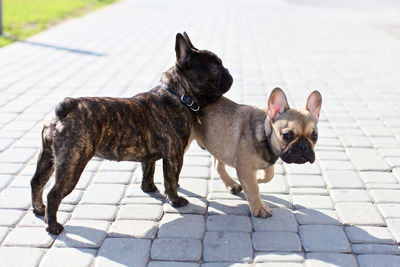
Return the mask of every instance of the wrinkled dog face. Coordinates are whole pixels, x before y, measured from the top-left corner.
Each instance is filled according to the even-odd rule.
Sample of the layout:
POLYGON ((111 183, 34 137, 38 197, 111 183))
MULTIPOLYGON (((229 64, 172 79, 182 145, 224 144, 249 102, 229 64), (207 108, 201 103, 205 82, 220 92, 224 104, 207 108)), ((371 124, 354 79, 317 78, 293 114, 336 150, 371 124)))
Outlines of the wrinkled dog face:
POLYGON ((184 36, 178 34, 176 38, 176 47, 175 47, 177 58, 176 64, 181 73, 188 83, 196 97, 196 98, 200 98, 200 102, 207 102, 205 103, 199 103, 202 105, 210 103, 214 101, 223 94, 229 90, 233 82, 233 79, 228 70, 223 65, 221 60, 218 56, 211 52, 206 50, 199 50, 193 46, 187 34, 184 32, 184 36), (203 99, 201 98, 207 98, 207 100, 203 99))
POLYGON ((318 133, 317 124, 322 101, 321 95, 318 91, 314 91, 308 98, 305 110, 295 109, 290 109, 287 103, 286 97, 282 90, 278 88, 272 92, 269 100, 268 115, 272 122, 273 131, 271 137, 271 142, 275 151, 284 162, 302 164, 308 162, 313 163, 315 159, 314 147, 318 139, 318 133))

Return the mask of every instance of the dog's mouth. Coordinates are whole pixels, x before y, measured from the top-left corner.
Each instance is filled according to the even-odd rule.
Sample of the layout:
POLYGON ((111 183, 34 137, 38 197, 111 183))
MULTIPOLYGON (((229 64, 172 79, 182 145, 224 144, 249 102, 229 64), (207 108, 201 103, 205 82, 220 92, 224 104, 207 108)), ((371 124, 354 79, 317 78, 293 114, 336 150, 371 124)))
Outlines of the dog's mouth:
POLYGON ((290 163, 303 164, 307 162, 314 163, 315 159, 315 154, 311 147, 309 143, 304 142, 300 142, 295 144, 294 144, 291 149, 281 155, 280 158, 286 163, 290 163))
POLYGON ((217 84, 218 92, 215 93, 219 96, 220 96, 227 92, 230 88, 233 83, 233 78, 230 74, 228 70, 229 69, 223 68, 223 71, 220 71, 220 73, 217 80, 217 84))

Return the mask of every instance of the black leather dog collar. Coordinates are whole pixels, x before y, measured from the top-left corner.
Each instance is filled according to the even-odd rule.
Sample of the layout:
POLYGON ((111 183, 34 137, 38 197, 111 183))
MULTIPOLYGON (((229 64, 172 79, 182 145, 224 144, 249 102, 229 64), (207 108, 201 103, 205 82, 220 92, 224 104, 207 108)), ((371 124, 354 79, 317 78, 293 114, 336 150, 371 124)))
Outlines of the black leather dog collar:
POLYGON ((187 107, 194 112, 198 112, 196 113, 200 116, 203 116, 203 113, 198 104, 194 102, 194 100, 188 96, 184 95, 181 95, 174 91, 165 84, 166 83, 160 82, 160 84, 164 89, 168 91, 172 94, 179 98, 182 103, 187 107))

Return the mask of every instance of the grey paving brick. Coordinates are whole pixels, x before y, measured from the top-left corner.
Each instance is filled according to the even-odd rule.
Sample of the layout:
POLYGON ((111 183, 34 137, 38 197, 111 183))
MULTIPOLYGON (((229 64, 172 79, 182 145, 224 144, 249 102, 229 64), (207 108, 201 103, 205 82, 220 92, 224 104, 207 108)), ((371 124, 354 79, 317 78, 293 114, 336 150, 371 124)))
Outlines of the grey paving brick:
POLYGON ((91 184, 88 188, 84 194, 81 203, 84 204, 114 204, 114 205, 118 204, 121 200, 125 191, 126 186, 119 184, 91 184))
POLYGON ((385 223, 381 216, 374 206, 370 203, 362 202, 341 202, 336 204, 336 210, 342 223, 346 224, 363 225, 374 225, 378 226, 385 225, 385 223))
POLYGON ((25 214, 25 212, 20 210, 10 209, 0 209, 0 226, 6 226, 11 227, 16 225, 25 214))
POLYGON ((160 222, 160 225, 158 233, 158 238, 187 238, 200 239, 203 237, 205 230, 205 220, 204 216, 200 215, 184 214, 169 214, 165 214, 160 222))
POLYGON ((383 254, 396 255, 400 255, 400 249, 399 247, 395 245, 381 244, 354 244, 353 243, 352 248, 353 253, 358 254, 383 254))
POLYGON ((272 208, 273 216, 265 218, 256 217, 252 217, 253 226, 255 231, 281 231, 298 232, 298 225, 294 215, 293 211, 288 209, 272 208))
POLYGON ((117 219, 123 220, 127 219, 132 220, 152 220, 156 221, 160 220, 163 214, 163 209, 161 205, 157 205, 137 204, 125 204, 127 205, 122 205, 119 210, 118 213, 117 219))
POLYGON ((126 237, 145 238, 152 239, 155 237, 158 227, 158 223, 154 221, 138 220, 118 220, 113 222, 110 228, 108 233, 108 237, 126 237))
POLYGON ((198 166, 211 167, 213 161, 211 157, 208 155, 200 156, 202 155, 189 155, 185 153, 184 162, 185 165, 188 166, 198 166))
POLYGON ((30 189, 28 188, 7 188, 1 192, 0 195, 0 208, 13 209, 20 209, 24 210, 28 209, 31 205, 31 198, 30 189))
POLYGON ((199 179, 191 179, 188 178, 184 179, 180 179, 179 182, 180 187, 178 188, 178 192, 182 195, 188 196, 191 197, 202 198, 207 197, 208 189, 208 184, 207 180, 199 179))
POLYGON ((151 267, 199 267, 200 265, 199 263, 185 262, 167 261, 150 261, 148 265, 146 266, 151 267))
POLYGON ((335 211, 333 210, 319 209, 300 209, 296 211, 295 215, 297 220, 299 224, 303 225, 304 224, 308 224, 329 225, 338 225, 340 224, 339 219, 335 211))
POLYGON ((318 175, 289 175, 288 178, 288 182, 290 187, 325 187, 325 183, 322 176, 318 175))
MULTIPOLYGON (((30 209, 20 221, 19 226, 34 227, 42 227, 42 228, 46 227, 46 224, 44 220, 44 216, 38 216, 33 213, 30 209)), ((63 225, 68 221, 71 216, 71 214, 66 212, 61 211, 57 211, 57 219, 59 223, 63 225)))
POLYGON ((321 170, 318 164, 311 164, 308 163, 304 164, 285 164, 284 166, 288 174, 298 174, 319 175, 321 174, 321 170))
POLYGON ((397 181, 393 173, 387 172, 360 172, 360 176, 365 183, 397 183, 397 181))
POLYGON ((275 177, 270 181, 271 182, 258 184, 260 193, 267 193, 284 194, 289 193, 289 189, 286 178, 282 175, 275 175, 275 177))
POLYGON ((338 226, 328 225, 301 225, 299 228, 299 232, 305 252, 334 252, 338 253, 343 252, 351 252, 350 244, 342 228, 338 226))
POLYGON ((11 175, 0 175, 0 192, 13 180, 13 176, 11 175))
POLYGON ((333 209, 333 203, 330 197, 329 196, 311 195, 294 195, 293 198, 293 204, 296 209, 308 208, 319 209, 333 209))
POLYGON ((376 151, 372 149, 362 148, 350 148, 346 150, 349 152, 351 159, 357 170, 362 171, 385 171, 390 169, 389 165, 386 162, 376 151))
POLYGON ((215 200, 209 202, 208 214, 211 215, 219 214, 234 215, 249 216, 250 214, 250 210, 248 204, 248 202, 243 200, 215 200))
POLYGON ((268 231, 266 232, 257 232, 253 233, 252 241, 255 250, 259 251, 282 252, 300 252, 302 248, 301 249, 301 244, 300 239, 298 234, 293 232, 280 232, 268 231))
POLYGON ((345 231, 347 236, 352 243, 366 243, 389 244, 394 244, 395 242, 393 237, 387 227, 364 226, 346 226, 345 231))
POLYGON ((166 202, 163 207, 164 212, 170 213, 174 213, 187 214, 185 213, 192 214, 206 214, 207 210, 207 205, 208 201, 206 199, 202 198, 187 197, 186 199, 189 201, 189 204, 183 207, 179 208, 172 207, 171 203, 170 202, 166 202))
POLYGON ((195 239, 156 239, 153 243, 151 250, 151 258, 156 260, 183 261, 200 261, 202 254, 202 247, 201 240, 195 239))
POLYGON ((285 194, 266 194, 268 195, 262 194, 261 197, 262 201, 263 199, 264 201, 268 207, 273 208, 286 208, 290 209, 293 208, 291 195, 285 194))
POLYGON ((382 204, 377 204, 378 209, 384 218, 400 218, 400 203, 380 203, 382 204))
POLYGON ((253 257, 253 251, 250 234, 241 232, 240 233, 230 232, 206 232, 203 241, 203 260, 206 262, 234 262, 238 263, 243 262, 250 262, 253 257))
POLYGON ((349 157, 345 152, 341 151, 318 151, 315 156, 321 160, 341 160, 346 161, 344 160, 349 160, 349 157))
POLYGON ((15 267, 20 266, 29 267, 38 266, 39 262, 41 258, 44 253, 44 250, 39 248, 16 247, 0 247, 0 257, 2 261, 8 265, 6 266, 11 266, 15 267))
POLYGON ((310 187, 306 187, 302 188, 301 187, 297 188, 290 188, 290 194, 295 195, 320 195, 325 196, 329 195, 329 191, 325 188, 310 187))
POLYGON ((205 263, 200 266, 203 267, 232 267, 230 266, 237 267, 251 267, 252 265, 253 264, 245 263, 241 263, 223 262, 214 262, 212 263, 205 263))
POLYGON ((400 167, 400 157, 386 157, 385 159, 387 163, 388 163, 391 168, 400 167))
POLYGON ((76 220, 96 220, 113 221, 115 218, 117 213, 118 207, 113 205, 99 205, 81 204, 83 205, 78 205, 73 211, 71 219, 76 220))
POLYGON ((146 239, 126 238, 107 238, 99 249, 94 266, 139 266, 146 266, 149 258, 150 251, 151 241, 146 239))
POLYGON ((354 170, 354 166, 350 161, 336 160, 320 160, 319 162, 319 166, 320 164, 322 170, 354 170))
POLYGON ((312 252, 314 253, 307 253, 306 256, 306 262, 305 260, 306 265, 310 267, 331 266, 352 267, 357 267, 358 265, 355 256, 349 254, 339 253, 316 253, 312 252))
POLYGON ((128 186, 128 187, 125 194, 126 197, 141 197, 139 198, 147 197, 158 198, 162 198, 164 197, 162 193, 159 190, 163 191, 164 189, 162 185, 158 184, 155 185, 158 187, 158 190, 154 192, 150 193, 143 192, 141 188, 140 189, 140 184, 136 184, 136 183, 128 186))
POLYGON ((400 243, 400 219, 398 218, 389 218, 391 219, 386 219, 386 222, 389 229, 393 236, 394 236, 397 243, 400 243))
POLYGON ((400 256, 392 255, 377 255, 371 254, 373 255, 360 255, 356 258, 358 258, 359 266, 362 267, 371 267, 380 266, 391 267, 395 267, 400 265, 400 256))
POLYGON ((0 243, 2 242, 5 237, 9 232, 10 228, 2 226, 0 226, 0 243))
POLYGON ((292 252, 255 252, 254 255, 254 262, 258 263, 261 262, 302 262, 304 261, 304 257, 302 253, 292 252))
POLYGON ((372 200, 371 199, 367 191, 363 189, 332 189, 331 192, 331 196, 334 202, 369 202, 372 200))
POLYGON ((164 199, 149 197, 151 196, 147 196, 145 197, 127 197, 123 198, 122 203, 123 204, 150 204, 159 205, 163 205, 163 204, 165 200, 164 199))
POLYGON ((116 172, 123 171, 127 171, 125 172, 129 173, 133 172, 138 166, 140 170, 140 164, 135 162, 125 161, 117 162, 119 161, 109 161, 103 160, 105 161, 102 161, 100 166, 99 168, 100 172, 106 171, 104 172, 109 172, 118 171, 116 172))
POLYGON ((366 136, 354 135, 340 135, 339 137, 341 142, 342 142, 345 147, 364 148, 368 147, 372 147, 372 145, 368 138, 364 137, 366 136))
POLYGON ((265 262, 267 263, 258 263, 254 266, 259 267, 302 267, 305 266, 301 263, 285 262, 277 262, 269 263, 265 262))
POLYGON ((5 151, 0 154, 0 162, 5 163, 25 163, 29 161, 36 153, 38 149, 22 148, 12 148, 5 151))
POLYGON ((65 267, 69 266, 84 267, 90 267, 96 255, 97 250, 93 249, 77 248, 55 248, 55 247, 48 250, 41 261, 40 264, 41 267, 51 267, 56 266, 65 267))
POLYGON ((357 173, 353 171, 331 170, 326 170, 328 171, 324 171, 324 177, 327 184, 329 188, 336 188, 334 189, 341 188, 355 188, 359 189, 364 188, 364 185, 362 181, 357 173))
POLYGON ((63 247, 86 248, 99 248, 102 243, 106 237, 107 233, 110 223, 105 221, 74 220, 67 223, 64 227, 64 231, 59 234, 53 246, 56 247, 63 247))
POLYGON ((118 184, 129 184, 131 181, 132 174, 131 172, 117 171, 113 170, 115 171, 100 171, 95 174, 92 180, 93 183, 102 183, 111 184, 109 183, 118 184))
POLYGON ((14 175, 18 173, 23 167, 23 165, 19 163, 0 163, 0 174, 9 174, 14 175))
POLYGON ((394 203, 399 202, 400 198, 399 199, 400 191, 398 190, 392 190, 374 189, 369 190, 369 191, 375 203, 394 203))
POLYGON ((207 231, 211 231, 232 232, 243 232, 250 233, 252 230, 252 224, 251 219, 247 216, 225 215, 211 215, 207 217, 207 220, 206 225, 207 231))

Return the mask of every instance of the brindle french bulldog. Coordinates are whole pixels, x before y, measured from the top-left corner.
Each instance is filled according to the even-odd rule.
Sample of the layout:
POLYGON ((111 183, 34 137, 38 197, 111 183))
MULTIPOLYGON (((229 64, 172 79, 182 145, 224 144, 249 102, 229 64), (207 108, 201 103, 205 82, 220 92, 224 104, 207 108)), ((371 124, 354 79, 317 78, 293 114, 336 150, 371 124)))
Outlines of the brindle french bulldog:
POLYGON ((38 159, 36 171, 31 181, 33 212, 38 215, 46 215, 45 219, 48 224, 47 231, 56 235, 63 230, 63 226, 57 222, 57 211, 62 200, 66 196, 74 189, 88 161, 94 156, 109 160, 141 162, 143 171, 142 190, 148 193, 157 190, 153 178, 156 160, 163 159, 165 192, 174 207, 187 206, 188 200, 177 195, 177 184, 183 161, 184 151, 191 133, 193 123, 201 113, 202 108, 215 101, 231 87, 233 80, 227 69, 223 67, 222 61, 211 51, 194 49, 188 35, 176 34, 176 64, 162 75, 161 83, 148 92, 141 93, 131 98, 90 97, 74 98, 67 98, 57 106, 54 117, 50 123, 44 126, 42 133, 42 148, 38 159), (47 207, 43 204, 42 191, 55 169, 55 184, 47 196, 47 207))

